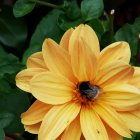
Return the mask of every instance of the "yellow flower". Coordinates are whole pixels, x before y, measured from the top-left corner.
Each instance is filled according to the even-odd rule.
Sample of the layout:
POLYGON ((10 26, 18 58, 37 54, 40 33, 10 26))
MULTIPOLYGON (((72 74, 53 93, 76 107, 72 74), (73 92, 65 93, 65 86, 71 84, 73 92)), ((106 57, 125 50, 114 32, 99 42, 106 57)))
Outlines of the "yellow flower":
POLYGON ((39 140, 53 140, 57 139, 66 140, 121 140, 125 137, 131 138, 131 131, 140 131, 140 76, 140 68, 129 66, 130 56, 130 49, 128 43, 124 42, 117 42, 110 45, 101 51, 100 51, 98 38, 90 26, 81 24, 74 29, 69 29, 62 38, 59 44, 50 39, 46 39, 43 44, 42 51, 34 54, 29 57, 27 63, 27 68, 17 74, 16 79, 17 86, 23 90, 29 92, 37 99, 33 104, 21 117, 26 131, 37 134, 39 140))

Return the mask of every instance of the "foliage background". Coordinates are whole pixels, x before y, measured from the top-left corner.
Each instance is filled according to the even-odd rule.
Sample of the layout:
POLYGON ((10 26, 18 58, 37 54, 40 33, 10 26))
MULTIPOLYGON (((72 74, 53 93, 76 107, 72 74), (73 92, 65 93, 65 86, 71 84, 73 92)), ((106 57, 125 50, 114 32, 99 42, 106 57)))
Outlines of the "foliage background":
MULTIPOLYGON (((94 29, 97 34, 99 38, 102 50, 106 45, 116 41, 123 40, 129 42, 131 49, 132 55, 131 64, 139 67, 140 63, 140 1, 138 0, 128 1, 130 0, 116 0, 112 1, 108 0, 1 0, 0 3, 0 140, 35 140, 38 138, 34 135, 24 132, 24 129, 20 121, 20 116, 22 112, 26 111, 34 100, 34 99, 31 95, 27 94, 16 87, 15 82, 15 76, 17 72, 25 68, 26 61, 29 55, 40 50, 41 50, 42 43, 45 38, 51 38, 58 42, 63 34, 68 28, 77 26, 81 23, 85 23, 90 25, 94 29), (116 10, 114 14, 110 11, 113 9, 116 10)), ((132 140, 140 140, 140 133, 134 133, 132 140)), ((129 139, 123 138, 127 140, 129 139)))

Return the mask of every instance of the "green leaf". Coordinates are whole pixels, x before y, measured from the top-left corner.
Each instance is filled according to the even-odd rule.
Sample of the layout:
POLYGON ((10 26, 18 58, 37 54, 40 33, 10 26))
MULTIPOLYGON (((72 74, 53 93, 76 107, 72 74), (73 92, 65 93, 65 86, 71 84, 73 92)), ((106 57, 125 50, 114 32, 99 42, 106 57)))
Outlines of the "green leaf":
POLYGON ((12 7, 6 6, 4 7, 2 7, 2 11, 0 13, 0 43, 1 43, 7 46, 12 47, 16 47, 22 45, 25 40, 27 37, 27 28, 23 19, 17 19, 13 16, 12 7))
POLYGON ((0 127, 0 140, 5 140, 5 134, 3 128, 0 127))
POLYGON ((16 89, 11 89, 11 94, 6 94, 0 95, 0 109, 4 109, 5 111, 10 113, 14 115, 14 118, 10 124, 11 125, 6 126, 5 131, 5 132, 10 133, 23 132, 24 128, 23 130, 23 124, 22 126, 20 117, 21 113, 25 112, 29 106, 29 102, 28 95, 21 91, 22 90, 16 89))
POLYGON ((81 12, 83 17, 85 21, 88 21, 94 18, 97 18, 101 16, 103 12, 104 8, 103 0, 83 0, 81 4, 81 12))
POLYGON ((34 8, 36 3, 35 2, 31 2, 28 0, 17 0, 15 4, 14 5, 13 12, 15 17, 21 17, 31 12, 34 8))
POLYGON ((24 55, 23 60, 24 64, 25 63, 27 59, 31 54, 41 50, 42 46, 42 44, 45 38, 51 38, 58 42, 63 34, 64 33, 59 27, 57 24, 58 16, 63 12, 57 9, 55 9, 53 10, 46 15, 41 21, 36 28, 36 29, 31 39, 29 48, 27 50, 24 55))
POLYGON ((79 24, 83 22, 83 19, 79 18, 76 20, 71 20, 67 18, 65 14, 61 14, 58 19, 58 24, 61 29, 65 31, 70 28, 73 27, 74 29, 74 27, 79 25, 79 24))
POLYGON ((0 127, 3 128, 4 128, 10 124, 14 118, 14 114, 4 111, 0 111, 0 127))
POLYGON ((71 20, 74 20, 80 17, 81 16, 81 12, 77 2, 77 0, 70 0, 72 1, 68 0, 64 0, 64 8, 66 16, 71 20))
POLYGON ((23 68, 23 66, 19 61, 18 57, 17 57, 12 54, 5 54, 7 53, 4 54, 0 52, 0 77, 4 76, 4 74, 8 74, 6 73, 11 74, 12 74, 17 72, 23 68))
POLYGON ((138 37, 140 33, 140 18, 137 18, 134 23, 135 24, 126 24, 116 32, 115 37, 114 35, 115 41, 127 41, 130 45, 131 50, 132 54, 132 56, 135 56, 137 53, 138 41, 138 37))

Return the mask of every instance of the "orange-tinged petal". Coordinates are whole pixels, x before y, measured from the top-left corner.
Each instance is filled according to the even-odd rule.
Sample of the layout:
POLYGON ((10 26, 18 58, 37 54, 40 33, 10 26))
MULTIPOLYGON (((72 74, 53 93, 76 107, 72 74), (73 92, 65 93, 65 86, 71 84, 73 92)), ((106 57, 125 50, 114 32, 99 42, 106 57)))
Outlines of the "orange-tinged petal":
POLYGON ((100 56, 99 62, 101 67, 108 63, 112 62, 113 61, 119 60, 123 61, 127 63, 129 63, 131 54, 130 48, 128 43, 126 42, 117 42, 113 43, 105 48, 101 51, 100 56))
POLYGON ((133 76, 130 80, 129 83, 139 88, 140 88, 140 67, 134 67, 134 72, 133 76))
POLYGON ((39 131, 38 140, 53 140, 57 138, 64 130, 77 116, 80 110, 80 105, 75 103, 67 103, 69 104, 58 105, 60 106, 55 106, 46 114, 45 118, 44 118, 39 131))
POLYGON ((121 136, 112 129, 106 124, 105 125, 109 138, 109 140, 112 140, 113 137, 113 140, 123 140, 123 137, 121 136))
POLYGON ((33 54, 28 58, 27 63, 27 68, 42 68, 47 69, 47 65, 46 67, 43 57, 42 52, 38 52, 33 54))
POLYGON ((62 104, 67 102, 71 100, 72 100, 73 96, 74 96, 73 89, 75 89, 75 85, 67 79, 61 75, 56 74, 58 73, 50 72, 46 72, 39 74, 33 78, 32 79, 30 83, 31 91, 31 92, 35 98, 36 97, 39 100, 46 103, 51 104, 62 104))
POLYGON ((80 140, 81 134, 81 130, 79 116, 72 122, 71 123, 66 129, 63 135, 61 140, 80 140))
MULTIPOLYGON (((74 43, 76 44, 71 44, 71 40, 70 43, 70 45, 69 50, 70 48, 71 59, 72 67, 74 74, 80 82, 81 81, 86 81, 93 80, 96 74, 98 65, 97 63, 97 59, 94 54, 91 50, 90 47, 88 49, 86 42, 82 38, 77 39, 74 43)), ((72 33, 71 39, 75 38, 75 37, 72 33)))
POLYGON ((71 35, 74 30, 73 28, 69 28, 71 29, 67 30, 61 39, 60 44, 60 46, 64 48, 64 49, 68 51, 69 49, 69 42, 71 35))
POLYGON ((22 121, 23 124, 28 125, 32 125, 37 123, 43 120, 44 117, 46 113, 50 110, 52 106, 41 102, 37 100, 36 100, 26 112, 22 113, 21 117, 22 121))
POLYGON ((99 46, 99 42, 95 32, 94 31, 89 25, 84 25, 82 24, 77 27, 76 28, 73 32, 70 38, 69 47, 70 50, 72 46, 76 47, 77 44, 77 40, 81 39, 84 40, 85 43, 87 48, 91 48, 90 49, 98 59, 100 50, 99 46))
POLYGON ((93 110, 98 113, 101 118, 115 131, 120 135, 126 137, 131 138, 130 131, 127 127, 123 121, 119 116, 117 112, 112 108, 106 104, 104 104, 100 103, 102 104, 97 104, 93 106, 93 110))
POLYGON ((39 68, 31 68, 23 70, 16 75, 16 85, 21 89, 27 92, 30 92, 30 87, 29 83, 33 76, 34 76, 42 72, 47 71, 45 69, 39 68))
POLYGON ((123 119, 127 126, 127 127, 133 131, 138 132, 140 131, 140 117, 137 116, 130 112, 119 112, 120 117, 123 119))
POLYGON ((82 106, 81 112, 80 114, 80 118, 81 128, 84 136, 86 140, 109 140, 108 137, 107 133, 103 124, 101 120, 97 114, 95 113, 93 109, 88 106, 82 106))
POLYGON ((41 127, 41 122, 38 123, 30 125, 24 125, 25 131, 27 131, 33 134, 38 134, 39 133, 40 125, 41 127))
POLYGON ((122 83, 122 84, 125 83, 129 83, 127 82, 131 79, 129 78, 132 78, 134 71, 133 67, 132 67, 129 65, 121 61, 115 61, 117 62, 112 62, 106 65, 100 69, 99 70, 97 74, 96 81, 95 79, 96 84, 102 86, 100 87, 104 87, 107 86, 111 84, 122 83))

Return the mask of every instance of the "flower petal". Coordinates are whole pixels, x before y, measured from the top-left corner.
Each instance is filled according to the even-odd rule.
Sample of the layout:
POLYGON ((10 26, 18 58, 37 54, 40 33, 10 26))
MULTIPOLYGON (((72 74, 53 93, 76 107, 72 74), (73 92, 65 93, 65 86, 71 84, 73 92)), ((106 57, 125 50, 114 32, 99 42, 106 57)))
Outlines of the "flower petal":
POLYGON ((28 58, 27 63, 27 68, 40 68, 47 69, 47 65, 46 67, 43 57, 42 52, 38 52, 33 54, 28 58))
POLYGON ((81 130, 79 117, 77 117, 66 129, 63 135, 61 140, 80 140, 81 134, 81 130))
POLYGON ((46 113, 50 110, 52 106, 41 102, 37 100, 36 100, 26 112, 22 113, 21 117, 22 119, 22 123, 25 125, 32 125, 38 123, 43 120, 44 117, 46 113))
POLYGON ((97 74, 97 76, 95 80, 96 84, 101 86, 102 87, 103 87, 107 86, 111 84, 122 83, 122 84, 125 83, 129 83, 127 82, 131 79, 129 78, 132 78, 134 71, 133 67, 132 67, 129 65, 121 61, 115 61, 117 62, 112 62, 106 65, 100 69, 99 70, 97 74))
POLYGON ((129 45, 127 42, 116 42, 108 46, 101 51, 100 56, 99 63, 100 61, 100 66, 104 66, 104 65, 113 61, 120 60, 126 62, 128 64, 130 60, 131 53, 129 45))
POLYGON ((119 85, 109 86, 103 89, 104 90, 104 94, 101 94, 100 99, 101 101, 110 105, 114 107, 116 110, 121 111, 126 111, 133 110, 139 107, 140 105, 140 90, 137 88, 131 85, 126 84, 123 84, 119 85))
POLYGON ((56 74, 58 73, 50 72, 45 72, 40 74, 39 74, 33 78, 32 79, 30 83, 31 91, 31 92, 35 98, 36 97, 39 100, 48 104, 62 104, 67 102, 71 100, 72 100, 73 96, 74 96, 73 89, 75 89, 75 85, 67 79, 61 75, 56 74))
POLYGON ((109 138, 109 140, 112 140, 113 137, 113 140, 123 140, 123 137, 121 136, 111 128, 106 124, 105 125, 109 138))
POLYGON ((129 129, 133 131, 138 132, 140 131, 140 117, 137 116, 132 113, 134 112, 119 112, 120 117, 123 119, 129 129))
POLYGON ((93 109, 88 106, 82 106, 81 112, 80 114, 80 118, 81 128, 84 136, 86 140, 109 140, 108 137, 107 133, 103 124, 101 121, 101 120, 97 114, 95 113, 93 109))
POLYGON ((39 68, 31 68, 23 70, 16 75, 16 85, 21 89, 27 92, 30 92, 30 88, 29 83, 33 76, 34 76, 42 72, 47 71, 45 69, 39 68))
POLYGON ((140 67, 134 67, 134 72, 133 76, 130 80, 129 83, 139 88, 140 88, 140 67))
MULTIPOLYGON (((93 80, 96 74, 97 68, 97 59, 92 51, 90 47, 88 47, 89 43, 88 45, 89 42, 86 42, 87 40, 79 34, 85 30, 84 25, 83 26, 77 27, 73 32, 71 36, 69 46, 69 50, 71 57, 72 68, 75 76, 76 76, 79 81, 86 81, 93 80), (82 29, 80 28, 83 28, 83 30, 82 29)), ((87 34, 86 35, 87 37, 87 34)))
POLYGON ((61 39, 60 44, 60 46, 64 48, 64 49, 68 51, 69 49, 69 42, 71 35, 74 30, 73 28, 69 28, 71 29, 67 30, 61 39))
POLYGON ((51 139, 53 140, 57 138, 64 130, 77 116, 80 110, 80 105, 75 103, 67 103, 69 104, 58 105, 60 106, 55 106, 46 114, 45 118, 44 118, 39 131, 38 139, 41 140, 51 140, 51 139))
POLYGON ((77 40, 81 39, 84 40, 85 44, 87 45, 86 47, 90 48, 90 49, 98 59, 99 55, 99 53, 100 51, 98 37, 97 37, 95 32, 94 31, 89 25, 84 25, 82 24, 77 27, 76 28, 73 32, 70 39, 69 45, 69 49, 71 49, 72 45, 74 47, 76 47, 77 43, 77 40))
POLYGON ((38 134, 39 133, 40 125, 41 127, 41 122, 38 123, 30 125, 24 125, 25 131, 27 131, 33 134, 38 134))
POLYGON ((102 103, 98 104, 100 103, 97 104, 93 106, 93 110, 98 113, 101 118, 115 131, 120 135, 126 137, 131 138, 130 132, 131 133, 123 121, 119 116, 117 112, 112 108, 110 107, 106 104, 100 104, 102 103))
POLYGON ((63 75, 72 81, 75 82, 76 79, 75 78, 73 74, 71 66, 70 57, 69 53, 63 48, 61 47, 56 43, 52 40, 50 39, 46 39, 43 44, 43 49, 42 47, 43 55, 44 59, 47 66, 48 66, 49 70, 55 73, 61 74, 63 75))

